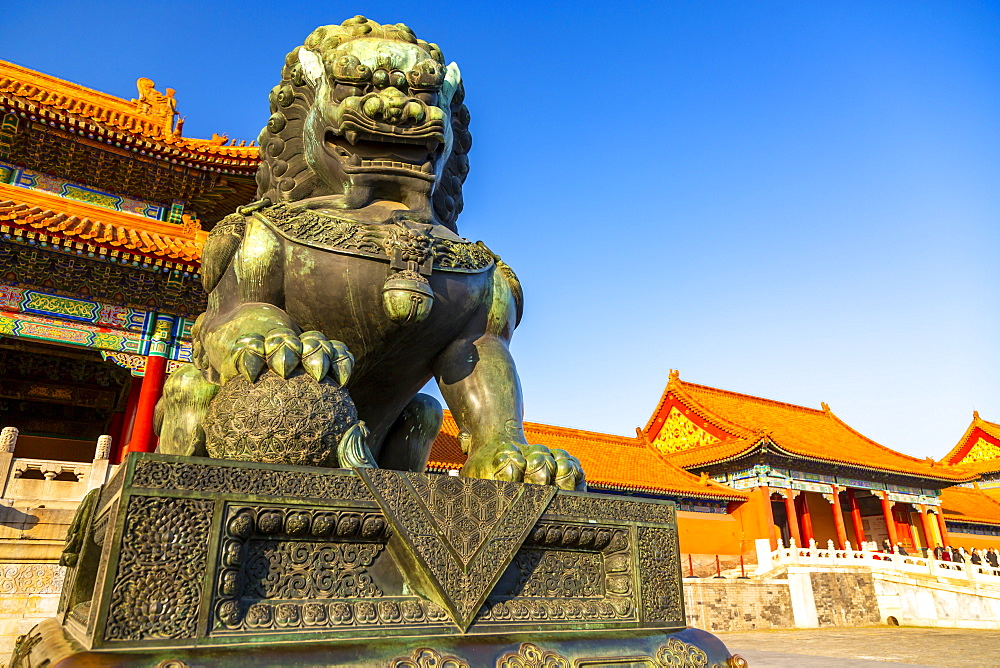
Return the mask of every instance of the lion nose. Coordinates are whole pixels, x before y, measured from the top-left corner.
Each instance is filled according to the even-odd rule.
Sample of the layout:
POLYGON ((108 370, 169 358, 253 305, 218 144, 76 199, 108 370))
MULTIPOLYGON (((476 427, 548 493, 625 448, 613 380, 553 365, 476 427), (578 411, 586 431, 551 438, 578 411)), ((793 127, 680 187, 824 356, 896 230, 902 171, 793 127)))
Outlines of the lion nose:
POLYGON ((424 105, 416 99, 405 96, 397 89, 389 87, 379 94, 374 94, 366 99, 362 106, 364 113, 373 120, 381 120, 391 123, 402 123, 407 121, 420 122, 426 117, 424 105))

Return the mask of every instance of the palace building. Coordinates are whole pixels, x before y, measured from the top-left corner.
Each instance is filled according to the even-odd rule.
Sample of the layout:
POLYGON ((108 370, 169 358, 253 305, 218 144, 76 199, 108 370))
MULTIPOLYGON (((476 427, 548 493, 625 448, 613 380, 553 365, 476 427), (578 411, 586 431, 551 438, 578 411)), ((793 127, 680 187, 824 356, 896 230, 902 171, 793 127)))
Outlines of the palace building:
POLYGON ((136 100, 121 99, 0 60, 0 424, 18 427, 17 455, 29 458, 90 462, 98 435, 112 436, 112 461, 119 460, 125 445, 135 450, 151 450, 153 409, 168 371, 191 357, 190 327, 206 301, 198 275, 201 243, 215 222, 255 196, 256 147, 228 142, 224 136, 206 140, 183 138, 173 89, 160 94, 149 79, 139 79, 136 100))
MULTIPOLYGON (((135 99, 125 100, 0 60, 0 426, 8 428, 0 438, 1 562, 55 563, 73 507, 87 489, 100 485, 126 452, 154 450, 153 415, 166 375, 191 357, 191 326, 207 302, 199 277, 200 245, 217 220, 254 199, 258 147, 217 135, 211 139, 184 138, 174 90, 158 91, 151 80, 139 79, 135 99)), ((870 440, 839 419, 829 407, 809 408, 689 383, 674 371, 646 426, 627 437, 527 422, 528 440, 569 450, 582 461, 591 489, 605 493, 674 499, 678 503, 682 553, 702 555, 751 555, 756 538, 839 545, 889 541, 917 550, 937 545, 1000 546, 1000 426, 975 417, 962 439, 941 461, 909 457, 870 440)), ((454 421, 447 415, 428 465, 433 472, 457 472, 465 460, 454 421)))
MULTIPOLYGON (((832 542, 838 549, 874 542, 880 548, 886 540, 913 553, 940 545, 971 547, 1000 547, 1000 493, 1000 487, 980 489, 980 472, 991 468, 908 456, 874 442, 840 420, 826 404, 814 409, 681 381, 678 372, 671 372, 669 381, 646 426, 633 438, 527 423, 528 440, 568 450, 582 461, 592 490, 677 499, 682 553, 701 555, 746 555, 758 538, 807 545, 813 540, 823 547, 832 542), (739 498, 722 494, 729 491, 743 493, 739 498)), ((458 471, 464 461, 454 423, 448 417, 433 450, 430 468, 441 471, 458 471)), ((1000 471, 1000 457, 992 465, 1000 471)))

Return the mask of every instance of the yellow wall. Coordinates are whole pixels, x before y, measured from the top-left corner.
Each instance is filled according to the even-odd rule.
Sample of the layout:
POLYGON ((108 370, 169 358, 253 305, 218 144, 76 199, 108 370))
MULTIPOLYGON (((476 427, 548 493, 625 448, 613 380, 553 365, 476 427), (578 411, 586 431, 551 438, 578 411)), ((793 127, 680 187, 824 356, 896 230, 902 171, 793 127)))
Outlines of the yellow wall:
POLYGON ((837 542, 836 528, 832 510, 833 506, 819 492, 802 492, 805 496, 809 509, 812 522, 814 537, 818 545, 825 546, 829 540, 837 542))
POLYGON ((949 530, 948 532, 950 541, 948 546, 958 547, 962 547, 967 550, 974 547, 982 549, 992 547, 1000 550, 1000 537, 996 536, 987 536, 975 534, 970 534, 960 533, 949 530))
POLYGON ((753 540, 745 541, 741 524, 733 514, 719 514, 684 511, 678 511, 678 521, 680 552, 686 554, 709 554, 734 555, 753 549, 753 540))

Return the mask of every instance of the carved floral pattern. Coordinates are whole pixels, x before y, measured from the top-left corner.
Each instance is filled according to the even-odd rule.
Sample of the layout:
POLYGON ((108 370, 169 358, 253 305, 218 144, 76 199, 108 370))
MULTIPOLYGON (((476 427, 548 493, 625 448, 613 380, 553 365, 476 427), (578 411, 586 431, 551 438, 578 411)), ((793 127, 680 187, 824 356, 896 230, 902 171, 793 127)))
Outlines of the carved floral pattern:
POLYGON ((514 564, 520 573, 518 585, 518 595, 526 597, 591 598, 601 597, 604 592, 604 574, 603 561, 600 554, 591 552, 547 551, 524 549, 515 556, 514 564))
POLYGON ((724 663, 715 663, 709 664, 709 659, 706 652, 694 645, 685 642, 672 636, 667 643, 659 648, 656 654, 655 659, 657 666, 664 668, 745 668, 749 665, 746 660, 737 655, 733 655, 724 663))
POLYGON ((402 242, 408 248, 423 248, 434 257, 434 268, 444 271, 475 272, 485 271, 495 263, 495 256, 484 244, 440 238, 398 225, 365 225, 349 220, 313 211, 293 212, 284 203, 264 210, 255 215, 286 238, 307 245, 337 252, 360 255, 388 261, 402 242), (423 240, 413 239, 418 234, 423 240))
POLYGON ((266 599, 351 598, 376 597, 383 595, 367 570, 384 546, 379 544, 335 543, 329 544, 304 541, 271 541, 255 540, 248 543, 246 572, 250 585, 250 595, 266 599))
POLYGON ((671 528, 637 526, 639 549, 639 571, 642 575, 641 589, 644 621, 674 622, 683 626, 683 610, 678 547, 675 529, 671 528))
POLYGON ((176 489, 202 492, 313 498, 370 500, 371 496, 364 484, 356 477, 344 471, 305 472, 168 462, 145 459, 138 461, 131 486, 152 489, 176 489))
POLYGON ((435 604, 412 596, 385 596, 369 571, 384 549, 387 527, 384 517, 378 512, 305 507, 231 506, 227 512, 226 533, 220 553, 215 614, 219 630, 317 630, 348 627, 409 626, 442 626, 448 618, 444 610, 435 604))
POLYGON ((632 547, 628 531, 622 528, 595 525, 556 524, 543 522, 536 525, 509 568, 517 570, 510 591, 494 591, 477 617, 477 624, 516 626, 531 622, 545 621, 557 623, 638 621, 638 606, 631 576, 632 547))
POLYGON ((542 649, 531 643, 522 643, 518 651, 506 653, 497 660, 496 668, 569 668, 570 664, 568 660, 555 652, 542 649))
POLYGON ((105 634, 106 640, 140 640, 150 638, 175 639, 196 637, 196 626, 206 563, 213 502, 209 500, 132 496, 129 501, 124 534, 128 539, 123 541, 116 576, 113 584, 105 634))
POLYGON ((592 494, 559 493, 546 510, 546 515, 557 515, 571 517, 583 517, 597 520, 630 521, 671 524, 676 524, 676 511, 674 502, 649 502, 621 499, 592 494))
POLYGON ((0 595, 20 595, 57 594, 61 591, 65 574, 65 568, 56 564, 13 564, 0 566, 0 595))
POLYGON ((450 655, 444 655, 432 648, 418 648, 408 657, 396 658, 389 663, 389 668, 470 668, 470 664, 463 659, 450 655))

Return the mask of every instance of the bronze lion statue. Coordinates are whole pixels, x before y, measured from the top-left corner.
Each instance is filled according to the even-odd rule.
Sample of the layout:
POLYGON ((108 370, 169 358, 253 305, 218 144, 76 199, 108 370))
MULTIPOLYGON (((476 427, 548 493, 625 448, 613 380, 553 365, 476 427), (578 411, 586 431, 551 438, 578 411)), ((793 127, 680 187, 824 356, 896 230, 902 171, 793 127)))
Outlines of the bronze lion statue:
POLYGON ((156 412, 160 452, 284 463, 336 466, 371 466, 423 472, 443 415, 438 401, 418 391, 434 377, 460 429, 459 440, 468 457, 462 476, 556 485, 567 490, 586 488, 580 463, 564 451, 527 443, 523 430, 521 388, 508 345, 522 312, 522 291, 515 274, 481 242, 472 243, 456 233, 471 140, 460 71, 454 63, 446 65, 439 47, 420 39, 404 24, 382 25, 359 16, 338 25, 320 27, 286 57, 281 83, 270 94, 271 115, 260 137, 259 200, 222 220, 211 232, 204 246, 202 272, 209 305, 194 326, 194 362, 171 374, 156 412))

